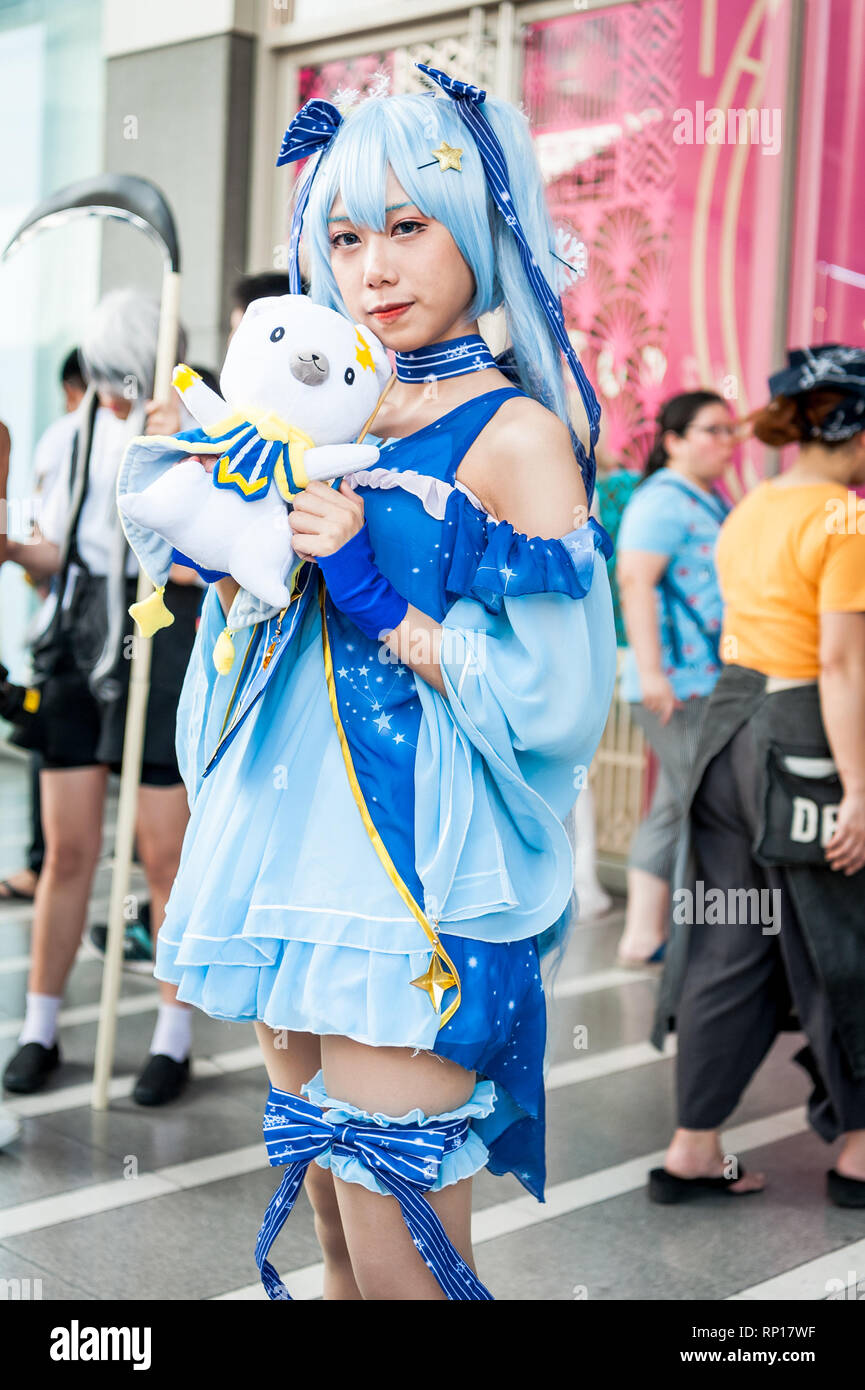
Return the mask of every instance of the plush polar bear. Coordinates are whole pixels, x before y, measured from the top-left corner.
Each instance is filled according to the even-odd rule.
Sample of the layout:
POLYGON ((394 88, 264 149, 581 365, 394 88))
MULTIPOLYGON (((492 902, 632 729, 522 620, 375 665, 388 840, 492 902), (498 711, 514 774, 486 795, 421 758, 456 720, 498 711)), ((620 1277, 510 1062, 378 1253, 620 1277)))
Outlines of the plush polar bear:
POLYGON ((348 442, 360 436, 392 371, 383 348, 374 334, 299 294, 257 300, 250 304, 229 346, 220 380, 221 398, 184 364, 175 369, 173 384, 200 428, 171 438, 143 437, 131 442, 118 478, 117 498, 126 537, 158 591, 131 611, 145 634, 173 621, 161 597, 174 549, 203 570, 231 574, 243 589, 274 609, 289 604, 289 580, 298 562, 291 544, 289 500, 312 479, 330 480, 371 466, 379 459, 376 446, 348 442), (209 454, 217 458, 211 474, 194 456, 209 454))

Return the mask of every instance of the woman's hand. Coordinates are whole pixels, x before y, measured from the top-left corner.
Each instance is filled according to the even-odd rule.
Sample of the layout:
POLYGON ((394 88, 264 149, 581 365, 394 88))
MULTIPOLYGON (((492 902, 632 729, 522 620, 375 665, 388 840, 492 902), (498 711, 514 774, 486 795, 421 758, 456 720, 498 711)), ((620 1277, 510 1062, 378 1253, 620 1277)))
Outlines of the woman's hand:
POLYGON ((826 861, 833 870, 842 871, 848 876, 865 867, 865 792, 855 792, 844 795, 840 804, 835 831, 825 850, 826 861))
POLYGON ((182 425, 179 402, 175 399, 166 401, 150 401, 145 408, 146 418, 146 434, 166 437, 176 435, 181 429, 182 425))
POLYGON ((203 456, 195 455, 189 455, 177 460, 172 466, 177 466, 181 463, 189 461, 194 461, 201 465, 207 474, 212 474, 218 457, 217 455, 212 454, 203 456))
POLYGON ((680 707, 682 702, 678 701, 670 681, 663 673, 658 672, 648 675, 640 675, 641 693, 641 703, 658 718, 662 725, 667 725, 675 708, 680 707))
POLYGON ((172 582, 183 585, 190 585, 199 583, 199 576, 197 572, 194 568, 181 565, 175 562, 170 565, 169 572, 167 578, 172 582))
POLYGON ((343 480, 338 491, 323 481, 313 481, 295 498, 290 516, 293 549, 301 559, 310 559, 332 555, 356 535, 364 526, 364 503, 347 481, 343 480))

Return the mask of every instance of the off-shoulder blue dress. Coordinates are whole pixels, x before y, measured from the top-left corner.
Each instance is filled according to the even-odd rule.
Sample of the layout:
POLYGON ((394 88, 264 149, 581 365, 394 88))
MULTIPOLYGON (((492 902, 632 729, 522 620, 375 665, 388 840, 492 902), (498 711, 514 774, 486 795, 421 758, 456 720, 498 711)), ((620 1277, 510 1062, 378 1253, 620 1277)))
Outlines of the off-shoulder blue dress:
MULTIPOLYGON (((488 1162, 493 1173, 513 1172, 541 1201, 545 1181, 543 1059, 547 1018, 539 958, 559 930, 573 890, 571 849, 562 822, 573 804, 603 730, 615 677, 615 634, 605 560, 609 541, 594 521, 558 541, 527 538, 489 516, 455 478, 460 460, 499 407, 519 392, 507 387, 470 400, 415 434, 383 444, 377 466, 356 477, 378 566, 402 595, 442 624, 443 697, 332 606, 316 565, 305 566, 297 595, 280 624, 276 613, 241 633, 231 674, 217 676, 211 654, 224 620, 217 593, 209 591, 178 711, 177 752, 192 811, 157 947, 156 977, 177 984, 179 998, 220 1019, 261 1020, 275 1029, 341 1034, 365 1043, 431 1050, 479 1073, 471 1106, 472 1140, 444 1163, 438 1186, 455 1181, 488 1162), (435 925, 462 986, 459 1008, 440 1026, 455 992, 447 990, 437 1013, 429 994, 411 984, 428 969, 431 948, 421 920, 435 925)), ((342 1160, 341 1175, 375 1186, 375 1179, 354 1160, 342 1160)))

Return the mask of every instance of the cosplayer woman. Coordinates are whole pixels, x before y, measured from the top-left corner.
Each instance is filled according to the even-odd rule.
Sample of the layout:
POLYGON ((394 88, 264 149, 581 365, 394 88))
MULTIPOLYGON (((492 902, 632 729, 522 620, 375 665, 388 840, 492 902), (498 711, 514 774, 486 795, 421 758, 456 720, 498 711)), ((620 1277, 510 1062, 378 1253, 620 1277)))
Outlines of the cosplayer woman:
MULTIPOLYGON (((525 121, 513 108, 434 73, 446 95, 370 98, 343 119, 329 103, 310 102, 288 130, 280 162, 318 152, 299 199, 314 299, 344 312, 397 353, 397 377, 376 418, 379 464, 337 488, 315 482, 296 498, 291 520, 301 568, 289 609, 250 625, 229 677, 216 677, 210 657, 236 586, 223 579, 208 594, 179 713, 178 742, 192 814, 158 952, 156 974, 213 1017, 255 1020, 272 1084, 264 1125, 271 1162, 288 1166, 260 1233, 256 1257, 271 1298, 289 1296, 266 1256, 305 1175, 325 1259, 325 1298, 489 1299, 473 1268, 469 1234, 472 1173, 513 1172, 540 1200, 544 1181, 544 1003, 538 946, 556 941, 571 892, 573 859, 562 823, 603 730, 614 678, 615 644, 603 530, 586 519, 587 496, 568 426, 559 346, 566 347, 597 437, 597 404, 564 335, 540 180, 525 121), (478 332, 478 316, 504 305, 519 386, 503 375, 478 332)), ((357 371, 373 369, 361 342, 357 371)), ((578 446, 590 490, 593 463, 578 446)))
POLYGON ((791 469, 757 487, 734 509, 720 530, 716 564, 725 607, 721 652, 727 663, 710 699, 692 781, 690 827, 695 889, 705 904, 687 928, 675 922, 653 1039, 659 1047, 674 1014, 678 1035, 678 1125, 662 1167, 650 1175, 650 1195, 660 1203, 676 1202, 705 1191, 741 1195, 762 1189, 763 1174, 747 1172, 722 1154, 719 1129, 730 1115, 779 1031, 790 1026, 791 1006, 808 1043, 796 1056, 815 1084, 808 1106, 810 1124, 825 1142, 845 1138, 827 1182, 827 1196, 840 1206, 865 1206, 865 920, 865 539, 856 523, 856 486, 865 482, 865 350, 828 344, 790 353, 787 367, 770 378, 771 401, 751 418, 756 437, 769 446, 801 445, 791 469))

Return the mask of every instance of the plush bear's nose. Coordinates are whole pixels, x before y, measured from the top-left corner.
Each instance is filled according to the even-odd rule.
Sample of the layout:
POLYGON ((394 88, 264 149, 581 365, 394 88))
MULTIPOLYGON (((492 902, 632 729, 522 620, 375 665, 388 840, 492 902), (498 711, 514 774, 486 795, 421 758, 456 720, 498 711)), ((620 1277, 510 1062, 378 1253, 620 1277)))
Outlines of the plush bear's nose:
POLYGON ((315 386, 326 381, 329 375, 329 363, 327 357, 320 353, 310 351, 305 353, 297 351, 291 354, 290 363, 290 369, 293 376, 305 385, 315 386))

